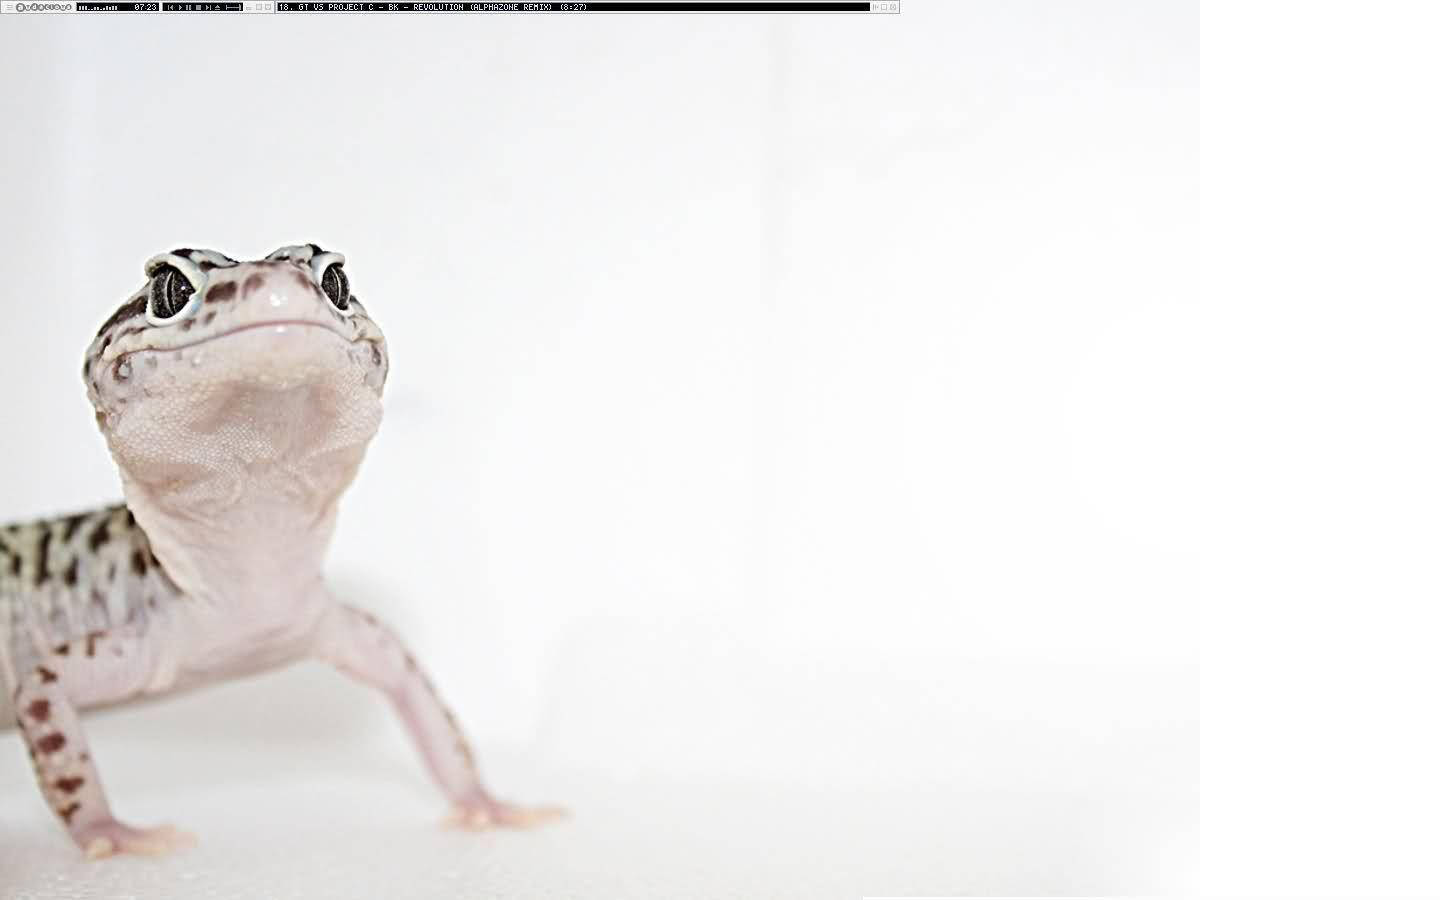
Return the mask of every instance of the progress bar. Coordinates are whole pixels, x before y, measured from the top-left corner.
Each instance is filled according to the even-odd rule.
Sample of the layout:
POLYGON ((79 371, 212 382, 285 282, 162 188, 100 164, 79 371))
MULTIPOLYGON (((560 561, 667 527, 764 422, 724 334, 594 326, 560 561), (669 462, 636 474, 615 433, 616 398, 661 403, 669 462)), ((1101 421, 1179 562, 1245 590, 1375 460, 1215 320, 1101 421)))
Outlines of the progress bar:
POLYGON ((652 2, 629 0, 598 0, 594 2, 545 2, 537 3, 475 2, 317 2, 290 0, 233 0, 229 2, 104 2, 100 0, 2 0, 0 11, 7 14, 98 13, 432 13, 517 14, 633 13, 900 13, 900 0, 855 0, 803 2, 753 2, 749 0, 702 0, 698 3, 679 0, 659 0, 652 2))

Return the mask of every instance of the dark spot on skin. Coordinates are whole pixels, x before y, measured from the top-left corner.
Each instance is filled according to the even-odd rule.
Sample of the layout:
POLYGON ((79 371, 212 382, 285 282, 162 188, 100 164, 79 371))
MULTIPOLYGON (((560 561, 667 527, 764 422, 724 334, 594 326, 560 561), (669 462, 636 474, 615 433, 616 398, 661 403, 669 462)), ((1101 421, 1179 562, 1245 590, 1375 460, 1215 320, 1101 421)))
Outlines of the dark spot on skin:
POLYGON ((257 273, 249 276, 245 279, 241 287, 244 295, 248 296, 261 288, 264 283, 264 278, 257 273))
POLYGON ((109 519, 107 518, 101 521, 97 528, 90 534, 88 543, 90 551, 97 552, 109 539, 109 519))
POLYGON ((40 678, 42 683, 52 683, 58 680, 58 676, 52 671, 43 666, 37 666, 35 670, 36 675, 40 678))
POLYGON ((206 294, 205 299, 208 302, 223 302, 233 300, 238 292, 239 287, 237 283, 233 281, 229 281, 212 286, 206 294))
POLYGON ((82 513, 69 516, 63 519, 63 525, 61 535, 61 541, 66 542, 72 540, 76 532, 85 519, 87 515, 82 513))
POLYGON ((53 651, 56 655, 63 656, 68 656, 69 652, 69 644, 67 643, 56 646, 53 651))
POLYGON ((140 577, 145 577, 147 570, 147 564, 144 552, 137 550, 132 554, 131 561, 131 567, 134 574, 140 577))
POLYGON ((95 646, 97 641, 105 635, 104 631, 90 633, 86 637, 86 657, 93 657, 95 654, 95 646))
POLYGON ((181 330, 184 331, 188 331, 192 329, 195 325, 195 321, 192 316, 192 318, 187 319, 182 323, 181 330))
POLYGON ((48 700, 42 699, 35 699, 26 709, 26 714, 36 722, 42 722, 47 721, 50 715, 50 704, 48 700))
POLYGON ((85 781, 83 777, 75 776, 57 779, 55 782, 55 787, 66 794, 74 794, 84 785, 85 781))
POLYGON ((72 803, 57 811, 68 826, 74 814, 81 808, 79 803, 72 803))
POLYGON ((37 569, 34 583, 38 586, 45 584, 49 579, 49 548, 52 536, 51 532, 47 530, 40 536, 37 558, 37 569))
POLYGON ((203 324, 207 326, 212 323, 216 315, 216 313, 212 310, 205 315, 203 319, 203 324))
MULTIPOLYGON (((102 324, 97 333, 97 337, 118 324, 145 312, 148 297, 147 293, 143 292, 121 306, 102 324)), ((102 352, 109 344, 109 338, 101 348, 102 352)))
POLYGON ((107 606, 105 598, 98 589, 92 589, 91 596, 91 602, 95 605, 103 608, 107 606))
POLYGON ((71 561, 64 571, 62 576, 64 583, 67 587, 74 587, 78 580, 78 557, 72 557, 71 561))
POLYGON ((51 754, 59 751, 66 745, 67 741, 64 735, 58 732, 56 732, 43 736, 35 742, 37 749, 46 754, 51 754))

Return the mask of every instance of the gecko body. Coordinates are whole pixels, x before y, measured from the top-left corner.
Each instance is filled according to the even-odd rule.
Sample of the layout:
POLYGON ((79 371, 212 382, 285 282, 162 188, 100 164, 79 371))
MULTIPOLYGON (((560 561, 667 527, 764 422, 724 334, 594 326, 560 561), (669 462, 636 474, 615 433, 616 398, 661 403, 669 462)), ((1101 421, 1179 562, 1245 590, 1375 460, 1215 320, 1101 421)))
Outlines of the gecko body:
POLYGON ((525 809, 498 801, 482 786, 468 742, 415 659, 388 626, 332 594, 321 575, 340 500, 381 420, 381 399, 389 362, 383 333, 350 289, 343 256, 311 244, 283 247, 261 260, 241 262, 210 250, 179 249, 154 257, 144 266, 148 282, 105 322, 85 355, 83 373, 96 418, 120 473, 125 502, 97 510, 0 528, 0 722, 17 724, 47 802, 78 845, 90 855, 162 851, 189 839, 169 826, 140 829, 114 817, 78 718, 81 710, 185 689, 310 658, 322 659, 387 695, 462 825, 528 824, 555 817, 554 809, 525 809))

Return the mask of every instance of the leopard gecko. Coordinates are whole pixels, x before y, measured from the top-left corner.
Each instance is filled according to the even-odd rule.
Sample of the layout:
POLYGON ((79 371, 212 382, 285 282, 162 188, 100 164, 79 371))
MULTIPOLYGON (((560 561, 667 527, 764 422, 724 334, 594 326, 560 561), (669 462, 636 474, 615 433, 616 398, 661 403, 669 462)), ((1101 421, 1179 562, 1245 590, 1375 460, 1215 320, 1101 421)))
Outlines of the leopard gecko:
POLYGON ((343 255, 307 244, 283 247, 261 260, 240 262, 212 250, 176 249, 147 260, 146 283, 105 321, 84 357, 83 376, 97 421, 121 476, 124 502, 96 510, 0 528, 0 725, 17 724, 44 797, 75 842, 91 858, 129 852, 162 852, 191 839, 171 826, 137 827, 116 819, 80 722, 81 710, 172 692, 309 659, 321 659, 387 696, 462 826, 527 825, 561 816, 559 809, 522 807, 499 801, 482 785, 470 745, 424 671, 396 634, 374 616, 334 596, 322 576, 322 564, 336 523, 337 507, 380 423, 389 360, 382 330, 351 291, 343 255))

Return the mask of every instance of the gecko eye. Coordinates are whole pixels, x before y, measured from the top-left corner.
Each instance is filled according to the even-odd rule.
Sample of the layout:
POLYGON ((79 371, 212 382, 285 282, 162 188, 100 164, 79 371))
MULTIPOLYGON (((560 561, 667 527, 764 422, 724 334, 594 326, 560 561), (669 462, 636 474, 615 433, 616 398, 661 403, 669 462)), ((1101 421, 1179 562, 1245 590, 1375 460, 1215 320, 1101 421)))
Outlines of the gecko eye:
POLYGON ((165 264, 155 269, 151 276, 149 291, 149 310, 152 317, 158 321, 173 318, 183 310, 195 292, 195 288, 182 272, 173 265, 165 264))
POLYGON ((326 267, 321 278, 321 287, 334 306, 341 311, 347 311, 350 305, 350 292, 348 278, 345 274, 341 263, 334 263, 326 267))

